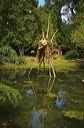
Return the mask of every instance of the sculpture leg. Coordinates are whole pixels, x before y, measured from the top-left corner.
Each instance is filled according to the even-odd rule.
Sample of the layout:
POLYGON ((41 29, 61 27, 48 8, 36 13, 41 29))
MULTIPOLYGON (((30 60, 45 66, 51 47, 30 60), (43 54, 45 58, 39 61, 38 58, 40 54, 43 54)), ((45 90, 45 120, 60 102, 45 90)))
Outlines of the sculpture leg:
POLYGON ((49 68, 49 75, 51 78, 51 68, 50 63, 50 59, 48 60, 49 68))
POLYGON ((55 81, 55 76, 51 84, 49 89, 48 90, 49 93, 51 91, 55 81))
POLYGON ((37 59, 36 57, 32 65, 32 66, 29 71, 28 73, 28 77, 29 76, 31 72, 35 62, 37 59))
POLYGON ((41 59, 40 57, 39 64, 38 71, 38 75, 39 77, 39 73, 41 65, 43 61, 43 56, 41 59))
POLYGON ((41 62, 39 62, 38 71, 38 77, 39 75, 40 68, 41 66, 41 62))
POLYGON ((36 57, 37 58, 35 58, 33 63, 28 73, 28 77, 29 76, 31 72, 35 62, 38 58, 39 52, 37 50, 36 57))
POLYGON ((43 57, 43 64, 44 74, 45 72, 45 59, 43 57))
POLYGON ((53 65, 50 57, 50 66, 51 66, 54 77, 56 77, 55 71, 53 67, 53 65))

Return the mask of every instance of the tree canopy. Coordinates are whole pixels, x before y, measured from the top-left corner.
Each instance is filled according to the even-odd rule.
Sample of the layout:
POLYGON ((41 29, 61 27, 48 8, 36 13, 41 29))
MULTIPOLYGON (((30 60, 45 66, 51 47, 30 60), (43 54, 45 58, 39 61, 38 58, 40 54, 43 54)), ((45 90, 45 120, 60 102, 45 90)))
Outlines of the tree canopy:
POLYGON ((84 17, 83 19, 84 13, 84 3, 82 0, 80 1, 74 1, 74 5, 76 12, 74 15, 72 12, 71 21, 72 19, 72 24, 67 24, 62 22, 61 19, 60 11, 62 6, 65 4, 69 5, 70 4, 68 0, 54 1, 53 3, 49 0, 50 1, 46 0, 45 3, 46 4, 42 7, 39 7, 38 4, 38 0, 13 0, 15 1, 9 0, 4 0, 0 2, 0 46, 7 45, 11 46, 12 48, 16 50, 16 52, 20 54, 20 55, 24 55, 25 51, 27 51, 28 47, 32 44, 34 44, 38 42, 38 41, 41 37, 42 31, 44 31, 46 35, 49 13, 50 15, 50 21, 49 36, 51 37, 56 30, 58 29, 58 32, 56 36, 55 34, 54 40, 54 44, 57 46, 64 44, 70 47, 71 50, 73 46, 84 47, 83 31, 84 25, 84 17), (51 7, 50 5, 51 2, 51 7))

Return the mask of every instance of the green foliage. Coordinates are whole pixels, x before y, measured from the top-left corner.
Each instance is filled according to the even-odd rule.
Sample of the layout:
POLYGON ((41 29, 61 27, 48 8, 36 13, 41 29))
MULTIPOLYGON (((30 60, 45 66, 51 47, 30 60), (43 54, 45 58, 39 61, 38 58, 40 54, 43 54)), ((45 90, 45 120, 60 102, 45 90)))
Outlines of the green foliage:
POLYGON ((33 6, 37 7, 38 5, 38 0, 31 0, 31 1, 33 5, 33 6))
POLYGON ((8 1, 3 0, 0 5, 0 10, 1 14, 0 18, 1 24, 0 28, 1 32, 1 43, 3 44, 7 44, 12 46, 18 49, 19 52, 26 49, 30 43, 34 43, 35 39, 36 39, 40 32, 39 29, 40 31, 39 27, 40 28, 38 20, 39 20, 38 14, 36 8, 36 3, 37 5, 36 1, 26 0, 18 0, 12 1, 8 0, 8 1))
POLYGON ((38 7, 37 9, 38 1, 34 0, 13 0, 15 1, 7 0, 2 0, 0 4, 0 13, 1 11, 0 20, 0 46, 7 45, 12 46, 15 50, 19 52, 20 55, 24 55, 26 53, 29 46, 38 42, 38 41, 41 37, 42 33, 42 29, 46 35, 48 20, 49 13, 50 15, 50 20, 49 37, 51 38, 54 32, 58 29, 58 33, 55 36, 53 41, 55 45, 59 45, 63 44, 67 46, 71 49, 74 44, 73 49, 78 46, 79 47, 84 47, 84 37, 83 39, 84 31, 84 4, 82 0, 79 2, 75 2, 76 10, 77 13, 72 15, 72 18, 73 24, 63 24, 60 18, 60 10, 63 4, 67 3, 67 0, 65 0, 55 1, 55 3, 50 9, 49 6, 49 0, 46 0, 46 5, 45 3, 44 7, 38 7))
POLYGON ((78 5, 77 3, 77 12, 75 16, 74 17, 74 23, 75 27, 71 33, 71 41, 75 44, 77 45, 75 46, 78 46, 82 48, 84 48, 84 37, 83 39, 84 35, 84 2, 82 1, 80 1, 78 5))
POLYGON ((56 0, 56 3, 52 8, 50 11, 51 11, 52 18, 52 22, 54 27, 54 31, 56 31, 58 28, 58 32, 56 36, 55 37, 54 43, 55 41, 57 46, 58 45, 65 44, 67 46, 71 49, 73 46, 73 49, 77 47, 77 46, 82 47, 84 47, 84 37, 83 39, 84 31, 84 8, 83 10, 84 6, 84 4, 81 0, 81 2, 79 2, 79 5, 77 2, 74 4, 78 4, 76 5, 74 6, 77 6, 76 11, 77 11, 76 14, 72 14, 72 19, 73 23, 72 24, 68 24, 62 23, 61 19, 60 18, 60 12, 61 6, 65 4, 66 3, 68 2, 65 0, 61 0, 57 2, 56 0))
POLYGON ((56 94, 52 93, 53 92, 48 92, 47 95, 48 97, 52 98, 56 97, 56 94))
POLYGON ((41 33, 42 36, 42 29, 44 32, 46 37, 48 25, 49 14, 50 14, 49 27, 49 37, 51 38, 54 32, 52 20, 52 15, 50 11, 49 13, 49 10, 47 8, 43 7, 44 8, 40 8, 38 9, 39 13, 40 21, 41 33))
POLYGON ((9 102, 15 107, 19 106, 19 104, 22 99, 22 98, 18 90, 17 89, 13 89, 13 88, 1 83, 0 84, 0 102, 4 102, 2 103, 7 102, 9 102))
POLYGON ((60 10, 63 4, 64 6, 65 2, 66 1, 62 0, 58 2, 56 2, 56 4, 52 7, 51 11, 50 9, 52 20, 54 32, 55 31, 58 29, 58 33, 55 35, 54 39, 55 45, 59 45, 63 44, 67 45, 71 45, 70 36, 72 29, 73 31, 74 25, 72 24, 68 24, 68 25, 64 23, 63 24, 60 18, 60 10))
POLYGON ((71 41, 72 39, 73 43, 76 43, 76 45, 84 48, 84 22, 80 23, 80 25, 78 26, 79 27, 75 29, 71 34, 71 41))
POLYGON ((77 50, 73 49, 73 50, 68 51, 65 56, 66 59, 70 59, 79 58, 79 54, 77 50))
POLYGON ((11 63, 20 64, 24 64, 25 63, 25 59, 24 56, 18 56, 14 55, 16 56, 10 56, 9 61, 11 63))
POLYGON ((7 46, 0 47, 0 61, 9 62, 9 58, 12 56, 15 56, 16 54, 16 53, 11 47, 6 45, 7 46))
POLYGON ((7 46, 0 47, 0 54, 4 55, 4 56, 8 57, 12 55, 16 55, 16 53, 11 47, 6 45, 7 46))
MULTIPOLYGON (((60 12, 59 8, 60 9, 58 4, 56 4, 56 6, 55 4, 50 12, 51 16, 51 22, 53 26, 53 30, 54 32, 60 29, 58 28, 59 20, 59 10, 60 12)), ((57 38, 58 34, 57 32, 53 40, 54 44, 57 45, 58 41, 57 43, 57 38)))
POLYGON ((14 51, 16 50, 14 50, 9 46, 6 45, 6 46, 1 47, 0 50, 0 61, 12 63, 19 64, 25 63, 25 58, 22 56, 17 56, 17 53, 14 51))

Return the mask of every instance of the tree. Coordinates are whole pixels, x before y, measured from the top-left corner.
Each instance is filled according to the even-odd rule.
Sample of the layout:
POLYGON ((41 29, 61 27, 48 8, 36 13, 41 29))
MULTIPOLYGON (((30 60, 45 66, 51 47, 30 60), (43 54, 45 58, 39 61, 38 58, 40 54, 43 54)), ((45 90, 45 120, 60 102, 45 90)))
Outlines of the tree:
POLYGON ((79 25, 78 28, 77 28, 73 31, 72 31, 71 35, 71 39, 73 43, 74 43, 78 46, 84 48, 84 23, 80 23, 80 27, 79 25))
POLYGON ((73 32, 77 25, 81 22, 79 21, 82 21, 84 13, 82 12, 84 12, 83 9, 84 7, 82 2, 81 1, 79 5, 75 0, 74 3, 77 8, 77 14, 72 14, 72 18, 73 22, 72 24, 68 24, 62 23, 60 16, 60 10, 63 5, 67 2, 68 5, 69 3, 69 1, 65 0, 61 0, 59 1, 55 1, 55 3, 51 10, 50 10, 52 17, 52 21, 54 30, 58 29, 58 33, 55 37, 55 38, 57 45, 65 44, 67 46, 71 48, 73 44, 72 39, 71 41, 71 36, 72 30, 73 32))
POLYGON ((40 32, 39 33, 38 21, 37 23, 38 18, 35 5, 35 2, 33 1, 34 2, 32 5, 32 1, 28 0, 17 0, 13 1, 9 0, 3 0, 1 3, 0 7, 1 15, 1 27, 0 25, 1 31, 1 40, 2 44, 6 45, 7 44, 11 45, 13 47, 17 50, 18 50, 20 55, 23 55, 24 54, 24 50, 27 48, 30 43, 34 43, 35 39, 36 39, 40 32))
POLYGON ((71 39, 73 43, 74 43, 79 47, 84 48, 84 37, 83 39, 84 35, 84 2, 82 1, 78 3, 80 4, 77 5, 77 13, 74 19, 75 23, 75 27, 71 33, 71 39))
POLYGON ((33 5, 33 6, 38 7, 38 0, 31 0, 31 1, 33 5))
POLYGON ((43 30, 45 35, 47 34, 48 23, 48 19, 49 21, 49 37, 53 37, 52 36, 54 32, 52 21, 52 16, 49 10, 47 9, 49 8, 42 7, 44 8, 39 8, 40 21, 41 29, 41 35, 43 30), (49 17, 50 14, 50 19, 49 17))

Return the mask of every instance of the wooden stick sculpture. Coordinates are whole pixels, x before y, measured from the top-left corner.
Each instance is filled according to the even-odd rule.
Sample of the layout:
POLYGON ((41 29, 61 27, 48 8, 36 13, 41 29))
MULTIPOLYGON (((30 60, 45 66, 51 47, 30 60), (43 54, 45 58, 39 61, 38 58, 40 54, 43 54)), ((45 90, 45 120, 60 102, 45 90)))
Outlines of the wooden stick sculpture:
MULTIPOLYGON (((49 74, 51 78, 51 72, 52 72, 54 77, 56 77, 56 75, 55 71, 53 67, 53 56, 52 58, 53 50, 53 42, 52 42, 54 37, 57 32, 57 31, 53 34, 51 39, 50 40, 48 36, 49 30, 49 26, 50 16, 49 14, 48 25, 46 37, 44 34, 44 31, 42 31, 42 39, 39 41, 38 46, 36 57, 35 61, 37 59, 38 59, 39 67, 39 69, 41 65, 43 62, 44 68, 45 71, 45 59, 49 60, 48 61, 49 69, 49 74)), ((32 69, 32 66, 31 69, 29 71, 28 75, 29 75, 32 69)))

